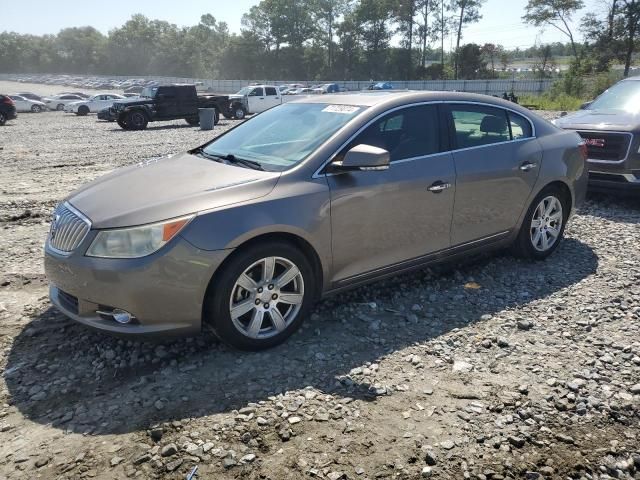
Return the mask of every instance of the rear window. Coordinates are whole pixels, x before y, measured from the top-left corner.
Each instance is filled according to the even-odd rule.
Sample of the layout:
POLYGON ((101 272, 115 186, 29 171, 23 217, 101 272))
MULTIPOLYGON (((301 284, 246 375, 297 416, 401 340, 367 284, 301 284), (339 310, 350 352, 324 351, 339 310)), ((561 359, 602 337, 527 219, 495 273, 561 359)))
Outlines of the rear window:
POLYGON ((528 138, 532 136, 531 124, 527 119, 520 115, 513 112, 508 112, 512 137, 513 139, 528 138))
POLYGON ((273 96, 277 95, 277 93, 276 88, 272 87, 266 87, 265 89, 267 97, 268 96, 273 96))

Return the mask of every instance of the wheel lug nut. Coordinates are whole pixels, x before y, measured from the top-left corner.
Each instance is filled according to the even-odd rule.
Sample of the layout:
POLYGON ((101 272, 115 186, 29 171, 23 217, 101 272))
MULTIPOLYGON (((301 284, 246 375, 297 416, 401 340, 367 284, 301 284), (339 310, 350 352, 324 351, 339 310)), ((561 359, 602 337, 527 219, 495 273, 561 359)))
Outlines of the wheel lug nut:
POLYGON ((256 299, 255 302, 256 305, 260 305, 260 303, 261 303, 259 299, 256 299))
POLYGON ((273 294, 272 297, 273 300, 275 300, 279 297, 278 296, 277 294, 273 294))
POLYGON ((264 306, 265 309, 268 309, 269 307, 269 303, 265 303, 264 306))
POLYGON ((261 287, 260 286, 257 290, 258 293, 262 293, 263 292, 263 288, 261 287))
POLYGON ((273 284, 270 284, 268 287, 269 290, 273 290, 274 286, 273 284))

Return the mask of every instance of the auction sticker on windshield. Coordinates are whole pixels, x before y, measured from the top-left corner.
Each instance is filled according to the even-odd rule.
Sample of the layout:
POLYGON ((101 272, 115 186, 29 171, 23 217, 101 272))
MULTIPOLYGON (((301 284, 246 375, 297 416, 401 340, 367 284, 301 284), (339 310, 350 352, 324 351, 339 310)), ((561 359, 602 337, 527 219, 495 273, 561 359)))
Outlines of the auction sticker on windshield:
POLYGON ((347 105, 329 105, 323 109, 322 112, 338 113, 345 114, 350 114, 354 113, 361 108, 353 106, 347 105))

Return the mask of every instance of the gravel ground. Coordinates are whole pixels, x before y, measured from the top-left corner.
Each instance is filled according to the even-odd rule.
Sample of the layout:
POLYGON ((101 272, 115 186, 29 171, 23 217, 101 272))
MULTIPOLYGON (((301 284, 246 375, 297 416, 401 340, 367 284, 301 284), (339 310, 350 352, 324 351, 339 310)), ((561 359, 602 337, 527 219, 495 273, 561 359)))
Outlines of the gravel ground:
MULTIPOLYGON (((195 146, 235 123, 224 120, 212 134, 179 122, 154 124, 144 132, 123 132, 116 125, 57 112, 22 115, 0 131, 0 368, 0 479, 145 478, 182 479, 197 464, 200 478, 285 479, 399 479, 640 478, 640 201, 593 196, 572 220, 562 246, 544 263, 526 263, 502 253, 394 278, 320 302, 304 328, 283 345, 263 353, 234 352, 218 344, 207 334, 162 345, 119 340, 86 330, 61 316, 49 305, 41 258, 50 210, 69 190, 116 167, 195 146)), ((0 91, 17 89, 0 81, 0 91)))

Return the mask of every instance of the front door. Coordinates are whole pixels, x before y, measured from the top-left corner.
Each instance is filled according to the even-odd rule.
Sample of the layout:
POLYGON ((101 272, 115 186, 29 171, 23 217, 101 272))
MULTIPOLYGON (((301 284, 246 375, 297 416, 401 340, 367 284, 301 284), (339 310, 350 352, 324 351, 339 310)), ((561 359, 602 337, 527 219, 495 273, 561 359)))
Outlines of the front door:
POLYGON ((280 104, 281 102, 280 92, 274 87, 265 87, 266 110, 280 104))
POLYGON ((361 133, 337 156, 336 161, 349 149, 360 144, 369 144, 390 151, 391 163, 389 169, 381 171, 355 171, 327 175, 331 193, 331 215, 334 282, 351 279, 412 260, 450 246, 450 227, 455 191, 455 170, 451 153, 447 152, 440 134, 440 123, 438 119, 438 108, 433 104, 407 107, 388 114, 375 121, 361 133))
POLYGON ((449 118, 455 133, 453 140, 455 149, 453 155, 457 176, 455 206, 451 231, 452 245, 459 245, 509 231, 515 227, 535 184, 539 173, 542 154, 538 141, 532 136, 532 127, 528 120, 516 113, 499 108, 475 104, 459 104, 453 103, 449 105, 450 114, 449 118))
POLYGON ((249 113, 259 113, 266 110, 266 101, 263 87, 256 87, 248 94, 248 103, 249 113))

